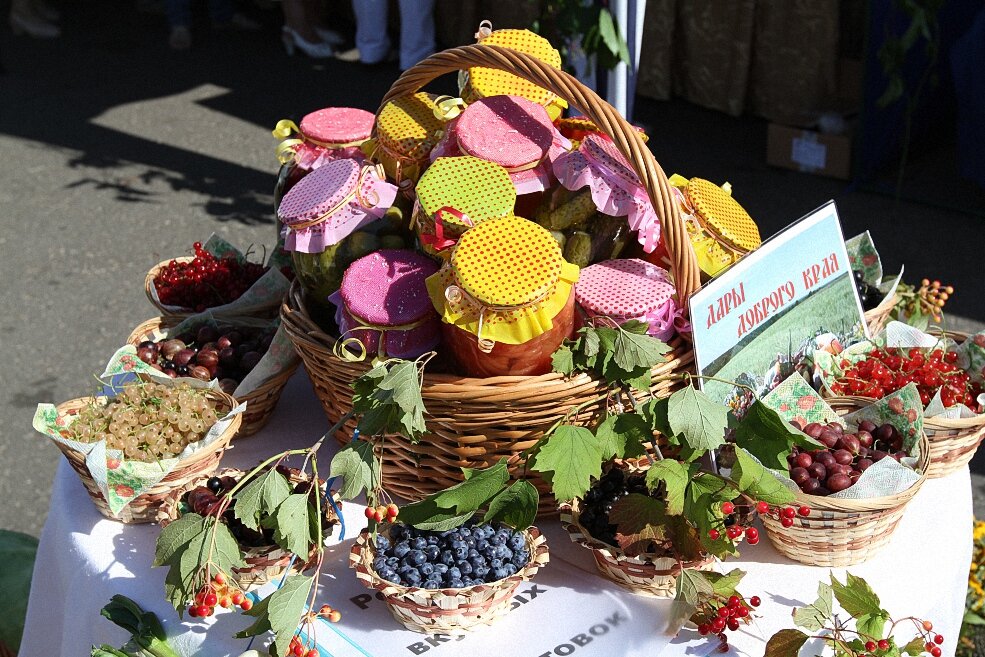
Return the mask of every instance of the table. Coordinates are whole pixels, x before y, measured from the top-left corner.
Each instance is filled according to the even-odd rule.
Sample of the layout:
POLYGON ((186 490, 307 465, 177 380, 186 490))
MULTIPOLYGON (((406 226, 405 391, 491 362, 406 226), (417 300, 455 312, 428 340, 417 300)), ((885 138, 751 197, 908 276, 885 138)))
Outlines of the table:
MULTIPOLYGON (((364 522, 360 505, 346 504, 347 540, 328 549, 323 601, 344 611, 341 623, 322 632, 332 645, 321 653, 333 657, 384 657, 423 654, 440 657, 469 653, 473 656, 514 654, 524 657, 641 655, 677 657, 712 654, 718 643, 700 638, 695 631, 683 631, 675 638, 665 627, 673 602, 630 595, 597 576, 589 552, 570 542, 556 519, 541 519, 538 524, 548 537, 552 561, 532 583, 549 592, 519 605, 497 625, 463 641, 436 640, 401 630, 344 565, 352 538, 364 522)), ((123 645, 125 632, 99 616, 99 609, 117 592, 128 596, 161 617, 173 645, 185 656, 239 655, 248 642, 230 638, 252 620, 225 611, 206 621, 182 624, 163 597, 164 570, 150 568, 158 528, 153 525, 125 525, 104 519, 93 507, 75 473, 61 460, 54 484, 50 512, 42 533, 20 655, 86 655, 91 644, 123 645)), ((969 472, 964 468, 943 479, 928 480, 910 504, 889 546, 867 563, 846 569, 867 579, 892 615, 930 618, 945 637, 944 656, 953 655, 963 610, 971 551, 971 493, 969 472)), ((763 599, 756 622, 732 636, 732 652, 757 657, 763 654, 764 641, 780 628, 791 627, 791 608, 813 602, 819 580, 828 578, 828 570, 795 563, 778 554, 765 539, 756 547, 745 546, 741 558, 724 563, 725 569, 740 568, 748 572, 740 590, 763 599)), ((221 465, 247 468, 279 450, 308 446, 329 427, 302 367, 289 383, 269 425, 253 437, 234 440, 221 465)), ((846 568, 831 570, 843 581, 846 568)), ((335 441, 326 441, 325 447, 336 451, 335 441)))

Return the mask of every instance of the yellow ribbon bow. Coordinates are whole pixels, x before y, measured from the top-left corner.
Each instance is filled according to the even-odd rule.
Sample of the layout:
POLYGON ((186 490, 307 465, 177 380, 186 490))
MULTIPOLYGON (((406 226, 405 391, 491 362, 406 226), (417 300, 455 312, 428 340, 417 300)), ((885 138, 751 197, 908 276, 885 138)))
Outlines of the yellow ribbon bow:
POLYGON ((300 134, 300 129, 294 122, 288 119, 283 119, 277 122, 272 132, 273 137, 283 140, 278 145, 276 149, 276 156, 281 165, 289 163, 294 157, 296 147, 304 143, 302 139, 292 138, 293 134, 300 134))
POLYGON ((467 107, 467 103, 461 98, 456 98, 445 95, 436 97, 433 113, 436 118, 442 121, 446 122, 459 116, 467 107))

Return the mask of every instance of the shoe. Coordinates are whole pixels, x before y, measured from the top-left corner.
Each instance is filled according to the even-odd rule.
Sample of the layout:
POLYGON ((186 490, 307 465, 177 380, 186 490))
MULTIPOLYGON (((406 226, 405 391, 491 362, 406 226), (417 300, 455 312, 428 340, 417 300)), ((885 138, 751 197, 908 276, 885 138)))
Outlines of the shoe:
POLYGON ((395 50, 389 51, 386 57, 382 60, 371 62, 364 61, 358 48, 353 48, 349 50, 337 53, 335 58, 341 61, 352 63, 360 63, 366 65, 387 64, 395 62, 398 56, 395 50))
POLYGON ((190 31, 188 27, 179 25, 172 28, 169 39, 169 45, 174 50, 180 51, 189 49, 192 43, 190 31))
POLYGON ((231 18, 228 22, 215 24, 214 28, 219 30, 257 31, 262 27, 259 23, 238 12, 233 14, 231 18))
POLYGON ((345 38, 336 31, 325 28, 315 27, 315 31, 323 42, 327 43, 332 46, 340 46, 345 42, 345 38))
POLYGON ((289 56, 293 56, 296 49, 302 52, 313 59, 321 59, 330 58, 335 54, 332 46, 324 42, 310 42, 301 37, 297 32, 285 25, 282 29, 282 40, 286 51, 289 56))
POLYGON ((59 27, 38 17, 31 17, 18 13, 12 12, 9 17, 10 26, 15 35, 19 35, 26 34, 35 38, 46 39, 57 38, 61 36, 61 31, 59 27))

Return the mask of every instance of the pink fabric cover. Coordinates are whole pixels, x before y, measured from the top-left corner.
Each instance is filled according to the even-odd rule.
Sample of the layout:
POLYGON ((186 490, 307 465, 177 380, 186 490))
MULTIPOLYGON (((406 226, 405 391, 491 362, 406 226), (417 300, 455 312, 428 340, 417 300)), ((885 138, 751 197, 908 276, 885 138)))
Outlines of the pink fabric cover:
POLYGON ((540 165, 531 169, 508 173, 519 195, 545 191, 553 182, 551 168, 554 160, 571 147, 571 143, 555 129, 544 107, 524 98, 515 96, 494 96, 481 99, 468 106, 461 115, 447 124, 443 138, 431 153, 431 162, 440 157, 452 157, 466 154, 498 164, 506 168, 520 167, 536 160, 543 160, 540 165))
POLYGON ((573 191, 586 186, 590 188, 593 201, 600 212, 613 216, 626 216, 630 227, 637 232, 638 240, 646 253, 653 253, 660 240, 660 222, 647 193, 631 166, 608 137, 594 132, 586 136, 577 150, 563 153, 553 161, 553 171, 558 180, 568 189, 573 191))
POLYGON ((402 358, 415 358, 435 348, 440 340, 440 319, 433 307, 425 283, 426 278, 437 272, 439 266, 431 259, 415 251, 385 249, 370 254, 354 262, 345 272, 340 290, 328 298, 338 307, 335 318, 343 338, 356 338, 366 347, 367 355, 376 355, 379 343, 379 331, 359 328, 360 323, 353 318, 358 317, 367 323, 383 326, 395 326, 412 323, 427 318, 422 324, 410 329, 385 332, 384 347, 387 355, 402 358))
POLYGON ((667 272, 658 266, 638 259, 623 259, 600 262, 582 270, 575 288, 576 301, 589 319, 596 317, 609 317, 620 324, 634 318, 649 324, 648 334, 665 341, 671 338, 676 331, 684 329, 682 314, 672 296, 676 292, 667 272))
POLYGON ((304 177, 284 196, 278 209, 278 216, 285 225, 285 250, 307 253, 320 253, 363 226, 383 216, 394 200, 398 188, 377 176, 376 170, 369 170, 363 175, 361 162, 350 159, 331 161, 304 177), (318 224, 294 231, 291 226, 307 222, 338 206, 351 191, 360 183, 360 194, 352 198, 340 209, 318 224), (368 207, 361 204, 360 199, 367 202, 368 207))
MULTIPOLYGON (((319 110, 308 114, 302 119, 299 127, 303 138, 308 138, 324 143, 347 143, 369 139, 375 117, 372 113, 362 109, 333 107, 319 110)), ((364 155, 358 146, 331 149, 306 142, 295 147, 295 161, 298 166, 308 171, 312 171, 331 161, 339 159, 364 159, 364 155)))

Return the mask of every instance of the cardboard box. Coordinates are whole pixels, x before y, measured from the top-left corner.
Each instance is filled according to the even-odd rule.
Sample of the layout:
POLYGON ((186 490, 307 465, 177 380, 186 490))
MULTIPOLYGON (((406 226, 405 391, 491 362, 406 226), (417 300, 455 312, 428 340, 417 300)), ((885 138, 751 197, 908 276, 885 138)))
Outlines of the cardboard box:
POLYGON ((769 165, 846 180, 850 179, 851 159, 851 135, 841 135, 823 134, 815 130, 792 127, 770 122, 768 128, 767 151, 767 161, 769 165))

